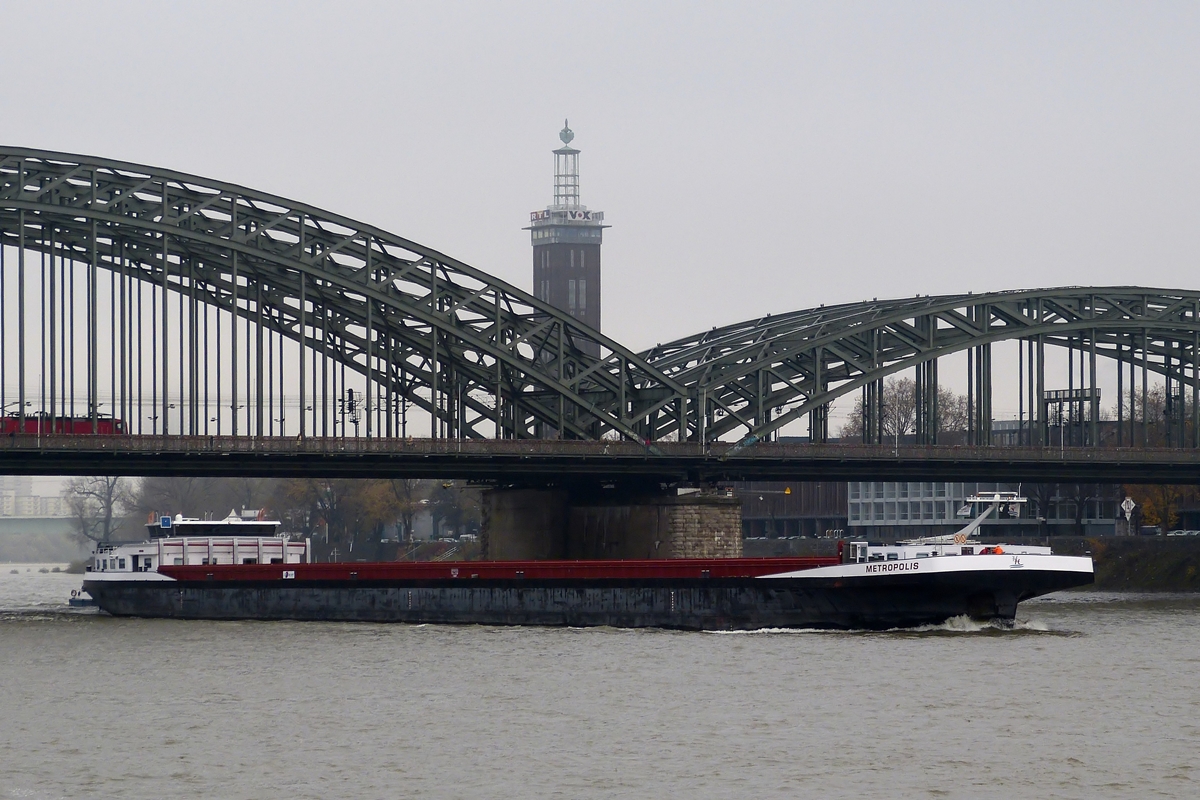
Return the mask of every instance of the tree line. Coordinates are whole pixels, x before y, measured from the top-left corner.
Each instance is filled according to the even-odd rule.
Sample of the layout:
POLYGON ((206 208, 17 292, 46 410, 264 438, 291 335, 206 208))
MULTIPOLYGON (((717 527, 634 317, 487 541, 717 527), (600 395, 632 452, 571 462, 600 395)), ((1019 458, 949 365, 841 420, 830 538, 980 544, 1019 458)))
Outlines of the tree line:
POLYGON ((138 479, 98 476, 71 479, 63 492, 78 536, 83 540, 102 542, 137 540, 145 535, 145 525, 162 515, 220 519, 244 509, 262 509, 266 517, 282 521, 282 530, 301 538, 312 538, 348 557, 379 541, 385 532, 393 532, 398 541, 412 543, 418 517, 428 512, 434 534, 479 532, 480 490, 463 482, 407 479, 278 479, 147 477, 138 479))

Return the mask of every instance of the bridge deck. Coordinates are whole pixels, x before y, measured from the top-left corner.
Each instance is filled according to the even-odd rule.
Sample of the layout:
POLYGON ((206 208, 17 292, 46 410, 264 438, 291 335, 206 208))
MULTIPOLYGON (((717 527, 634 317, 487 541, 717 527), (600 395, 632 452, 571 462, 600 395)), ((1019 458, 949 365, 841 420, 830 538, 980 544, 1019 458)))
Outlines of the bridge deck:
POLYGON ((742 480, 831 480, 1070 481, 1140 483, 1200 483, 1200 451, 1189 449, 1141 448, 1058 448, 762 443, 734 451, 733 445, 656 442, 652 447, 621 441, 248 437, 182 436, 52 436, 14 435, 0 438, 0 473, 37 475, 146 475, 318 477, 444 477, 505 482, 556 483, 572 479, 703 482, 742 480))

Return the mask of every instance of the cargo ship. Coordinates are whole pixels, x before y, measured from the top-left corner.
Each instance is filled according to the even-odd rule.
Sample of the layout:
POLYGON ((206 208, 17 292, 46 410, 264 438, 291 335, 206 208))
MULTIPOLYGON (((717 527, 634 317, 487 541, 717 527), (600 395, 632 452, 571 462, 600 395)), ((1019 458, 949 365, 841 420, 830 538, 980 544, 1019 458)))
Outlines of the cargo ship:
POLYGON ((319 620, 504 625, 651 627, 690 630, 742 630, 786 628, 885 630, 939 624, 957 616, 1011 625, 1021 601, 1093 582, 1092 559, 1054 554, 1049 547, 979 543, 974 539, 984 518, 1000 508, 1023 501, 1013 495, 998 493, 969 499, 987 507, 957 534, 884 544, 860 541, 838 542, 838 556, 814 557, 584 561, 506 561, 312 563, 310 541, 263 534, 278 529, 279 522, 234 516, 216 522, 164 517, 147 542, 97 547, 82 586, 103 611, 113 615, 191 619, 319 620))

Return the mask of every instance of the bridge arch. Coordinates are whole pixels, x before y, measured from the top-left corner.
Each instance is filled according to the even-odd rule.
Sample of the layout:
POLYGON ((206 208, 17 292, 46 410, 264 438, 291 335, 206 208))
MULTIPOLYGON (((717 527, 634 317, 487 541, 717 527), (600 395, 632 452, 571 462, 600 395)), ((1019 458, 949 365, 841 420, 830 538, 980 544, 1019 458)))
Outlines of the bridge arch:
MULTIPOLYGON (((991 444, 991 345, 1015 340, 1022 349, 1022 399, 1029 414, 1027 442, 1046 444, 1045 349, 1062 347, 1078 357, 1083 375, 1073 401, 1091 406, 1088 416, 1093 432, 1098 420, 1097 359, 1106 359, 1117 367, 1118 386, 1143 395, 1146 374, 1162 375, 1179 414, 1186 408, 1191 421, 1177 418, 1172 443, 1200 447, 1200 374, 1196 368, 1200 344, 1200 292, 1134 287, 1064 288, 926 297, 832 305, 746 321, 657 346, 643 354, 662 373, 687 386, 690 397, 705 410, 689 418, 689 436, 710 439, 737 432, 745 441, 763 438, 807 414, 811 439, 823 442, 828 436, 828 409, 831 402, 857 391, 864 392, 864 439, 880 442, 884 377, 908 370, 914 371, 917 396, 916 440, 923 443, 937 442, 938 359, 968 352, 971 443, 991 444)), ((1132 423, 1128 432, 1117 426, 1118 443, 1134 444, 1136 433, 1132 423)))
MULTIPOLYGON (((105 415, 125 419, 136 432, 206 435, 399 436, 685 440, 765 438, 807 415, 813 440, 827 439, 829 404, 855 392, 863 392, 867 440, 880 441, 884 378, 911 369, 919 391, 917 440, 936 443, 938 360, 966 351, 971 365, 971 441, 990 443, 992 344, 1017 340, 1025 358, 1023 397, 1034 413, 1029 442, 1045 441, 1044 368, 1047 348, 1064 348, 1088 362, 1082 383, 1094 389, 1097 359, 1108 359, 1135 392, 1135 372, 1160 375, 1191 421, 1177 419, 1178 444, 1200 445, 1200 292, 1132 287, 1082 287, 926 297, 824 306, 725 326, 636 353, 519 289, 412 240, 324 210, 232 184, 127 162, 39 150, 0 147, 0 404, 8 414, 90 419, 93 431, 105 415), (424 415, 428 429, 406 424, 408 409, 424 415)), ((1087 395, 1095 425, 1098 394, 1087 395)))
POLYGON ((393 436, 409 433, 404 416, 410 407, 424 411, 433 437, 524 438, 542 436, 643 438, 647 419, 687 391, 634 353, 525 292, 433 249, 369 225, 267 193, 174 171, 80 155, 9 147, 0 149, 0 254, 11 262, 0 266, 0 315, 19 316, 18 342, 0 342, 0 400, 15 415, 90 416, 94 430, 104 411, 156 433, 264 435, 347 435, 347 418, 366 417, 357 434, 393 436), (28 330, 43 315, 41 342, 28 330))

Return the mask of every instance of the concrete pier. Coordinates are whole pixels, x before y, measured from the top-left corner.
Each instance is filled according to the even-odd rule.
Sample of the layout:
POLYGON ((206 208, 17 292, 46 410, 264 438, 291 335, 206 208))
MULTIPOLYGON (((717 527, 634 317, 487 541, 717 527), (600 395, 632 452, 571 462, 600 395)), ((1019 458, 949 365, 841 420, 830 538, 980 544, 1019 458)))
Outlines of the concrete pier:
POLYGON ((488 560, 707 558, 730 558, 742 556, 741 501, 734 496, 699 494, 630 497, 608 500, 592 497, 572 498, 568 492, 561 490, 502 489, 485 492, 483 500, 482 556, 488 560))

